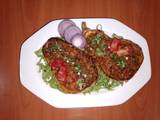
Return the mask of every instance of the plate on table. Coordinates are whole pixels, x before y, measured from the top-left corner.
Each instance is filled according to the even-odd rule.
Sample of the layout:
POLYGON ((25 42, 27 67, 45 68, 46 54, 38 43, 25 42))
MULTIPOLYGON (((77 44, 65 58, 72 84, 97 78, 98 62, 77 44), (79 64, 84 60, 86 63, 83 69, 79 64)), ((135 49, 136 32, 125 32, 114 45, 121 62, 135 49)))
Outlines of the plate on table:
POLYGON ((141 47, 143 52, 144 58, 143 62, 139 69, 133 77, 127 82, 122 86, 118 87, 114 90, 111 91, 103 90, 96 93, 86 94, 85 95, 81 93, 77 94, 67 94, 63 93, 56 89, 54 89, 50 87, 44 82, 42 78, 41 73, 38 72, 38 68, 37 63, 38 59, 34 52, 44 45, 43 44, 51 37, 59 36, 59 34, 57 30, 58 24, 63 20, 54 20, 50 22, 41 28, 30 37, 23 43, 21 47, 20 58, 20 80, 23 86, 26 88, 35 95, 37 96, 49 104, 55 107, 60 108, 64 108, 87 107, 110 106, 121 104, 125 102, 129 99, 135 94, 150 80, 151 74, 151 67, 149 51, 147 43, 147 41, 139 34, 121 22, 117 20, 109 18, 87 18, 83 19, 70 19, 76 23, 76 25, 80 27, 83 21, 87 22, 88 27, 95 29, 98 24, 101 24, 103 28, 102 28, 105 33, 110 35, 114 33, 132 41, 137 44, 141 47))

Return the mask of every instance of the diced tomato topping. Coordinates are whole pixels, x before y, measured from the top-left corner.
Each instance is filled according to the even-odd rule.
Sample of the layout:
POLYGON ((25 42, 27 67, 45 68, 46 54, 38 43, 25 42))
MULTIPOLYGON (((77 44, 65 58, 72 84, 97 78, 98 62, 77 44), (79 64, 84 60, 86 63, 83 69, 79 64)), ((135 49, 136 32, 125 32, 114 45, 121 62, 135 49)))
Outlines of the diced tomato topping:
POLYGON ((114 52, 118 50, 121 42, 119 39, 115 38, 113 38, 113 39, 109 46, 108 45, 108 49, 112 52, 114 52))
POLYGON ((65 82, 66 81, 67 73, 68 73, 67 70, 67 66, 64 61, 60 59, 57 59, 53 61, 51 65, 51 66, 53 70, 57 70, 57 71, 56 75, 59 81, 61 81, 65 82))
POLYGON ((128 46, 127 46, 123 48, 118 50, 117 52, 118 56, 124 56, 132 53, 132 48, 128 46))
POLYGON ((121 49, 117 51, 117 55, 119 56, 123 56, 128 55, 128 51, 125 49, 121 49))
POLYGON ((122 43, 121 45, 121 40, 116 38, 112 38, 114 39, 110 41, 112 42, 107 43, 108 47, 106 49, 107 52, 108 50, 112 52, 117 54, 119 56, 124 56, 132 53, 133 51, 132 47, 130 46, 125 46, 123 47, 122 43))
POLYGON ((64 61, 60 59, 55 59, 57 60, 52 61, 51 65, 52 69, 55 69, 61 67, 64 63, 64 61))
POLYGON ((61 81, 65 82, 66 81, 67 73, 67 72, 60 69, 57 74, 57 77, 59 81, 61 81))

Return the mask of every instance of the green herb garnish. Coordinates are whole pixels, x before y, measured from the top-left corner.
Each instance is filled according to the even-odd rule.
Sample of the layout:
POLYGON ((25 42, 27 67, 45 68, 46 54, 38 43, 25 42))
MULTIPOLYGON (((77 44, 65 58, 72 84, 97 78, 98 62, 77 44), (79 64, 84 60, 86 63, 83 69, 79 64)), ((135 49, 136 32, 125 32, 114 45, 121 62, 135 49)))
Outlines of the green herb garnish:
POLYGON ((118 66, 122 69, 126 67, 126 61, 123 59, 119 59, 117 63, 118 66))
POLYGON ((51 51, 57 51, 57 50, 61 51, 62 50, 59 44, 58 45, 56 41, 55 44, 53 44, 50 48, 51 51))
POLYGON ((97 34, 97 35, 92 38, 91 41, 92 39, 92 44, 99 44, 101 40, 102 40, 100 35, 97 34))
POLYGON ((107 45, 103 43, 100 45, 101 50, 105 51, 105 50, 107 47, 107 45))
POLYGON ((110 57, 112 60, 116 60, 117 59, 117 55, 114 53, 110 53, 110 57))
POLYGON ((81 68, 80 64, 75 64, 75 70, 79 72, 81 69, 81 68))

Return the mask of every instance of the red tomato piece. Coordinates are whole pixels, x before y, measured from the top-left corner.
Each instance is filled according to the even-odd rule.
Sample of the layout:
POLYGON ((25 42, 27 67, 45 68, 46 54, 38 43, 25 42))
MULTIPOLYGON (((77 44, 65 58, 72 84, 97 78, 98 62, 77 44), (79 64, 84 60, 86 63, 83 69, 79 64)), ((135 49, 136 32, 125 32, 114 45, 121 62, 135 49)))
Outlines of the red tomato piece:
POLYGON ((119 39, 115 38, 114 37, 110 45, 109 46, 109 50, 112 52, 114 52, 118 50, 121 42, 119 39))
POLYGON ((67 73, 67 72, 60 69, 57 74, 57 77, 59 81, 61 81, 65 82, 66 81, 67 73))
POLYGON ((67 66, 64 62, 63 60, 57 59, 58 60, 54 60, 51 65, 51 66, 53 70, 57 70, 57 75, 56 73, 57 79, 60 81, 64 81, 62 82, 66 81, 67 73, 67 66))
POLYGON ((61 67, 64 61, 59 59, 55 59, 57 60, 52 61, 51 65, 52 69, 55 69, 61 67))

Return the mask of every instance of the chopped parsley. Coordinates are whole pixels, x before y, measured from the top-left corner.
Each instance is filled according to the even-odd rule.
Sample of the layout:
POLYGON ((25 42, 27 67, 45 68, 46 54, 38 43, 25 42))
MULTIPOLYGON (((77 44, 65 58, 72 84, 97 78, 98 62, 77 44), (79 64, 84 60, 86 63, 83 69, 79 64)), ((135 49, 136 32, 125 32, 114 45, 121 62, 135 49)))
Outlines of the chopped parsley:
POLYGON ((110 58, 117 64, 120 69, 124 69, 125 68, 127 64, 125 59, 123 58, 118 58, 117 54, 113 53, 110 53, 110 58))
POLYGON ((114 53, 110 53, 110 57, 112 60, 116 60, 117 59, 117 55, 114 53))
POLYGON ((81 69, 81 68, 80 64, 76 64, 75 66, 75 70, 80 71, 81 69))
POLYGON ((117 63, 118 66, 122 69, 126 67, 126 61, 123 59, 119 59, 117 63))
POLYGON ((106 50, 107 46, 107 45, 103 43, 101 44, 100 45, 100 49, 104 51, 106 50))
POLYGON ((58 45, 56 41, 55 44, 53 44, 50 48, 51 51, 62 51, 62 49, 59 44, 58 45))
POLYGON ((98 34, 90 39, 92 40, 91 43, 94 44, 99 44, 102 39, 100 35, 98 34))

